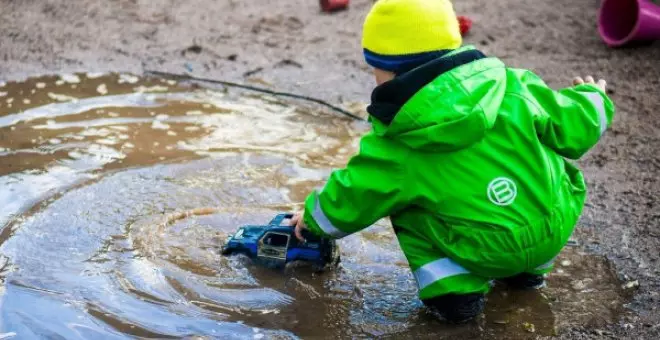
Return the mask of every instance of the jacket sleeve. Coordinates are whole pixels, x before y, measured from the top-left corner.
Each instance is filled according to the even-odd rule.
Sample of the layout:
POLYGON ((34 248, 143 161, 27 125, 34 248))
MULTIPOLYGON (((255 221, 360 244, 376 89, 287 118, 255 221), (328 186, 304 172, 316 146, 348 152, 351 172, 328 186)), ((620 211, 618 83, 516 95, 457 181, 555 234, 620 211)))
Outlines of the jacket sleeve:
POLYGON ((614 116, 614 105, 610 98, 597 86, 588 84, 563 89, 556 91, 548 87, 537 76, 527 77, 526 86, 534 100, 539 112, 536 118, 535 125, 537 133, 541 142, 562 156, 571 159, 578 159, 596 145, 602 135, 611 124, 614 116))
POLYGON ((344 169, 333 171, 322 190, 311 193, 306 199, 304 221, 312 233, 323 237, 342 238, 370 226, 381 218, 389 216, 407 204, 406 184, 403 179, 406 174, 406 158, 397 147, 391 148, 386 145, 395 142, 380 142, 378 137, 372 138, 368 135, 363 138, 360 145, 360 153, 353 157, 344 169))

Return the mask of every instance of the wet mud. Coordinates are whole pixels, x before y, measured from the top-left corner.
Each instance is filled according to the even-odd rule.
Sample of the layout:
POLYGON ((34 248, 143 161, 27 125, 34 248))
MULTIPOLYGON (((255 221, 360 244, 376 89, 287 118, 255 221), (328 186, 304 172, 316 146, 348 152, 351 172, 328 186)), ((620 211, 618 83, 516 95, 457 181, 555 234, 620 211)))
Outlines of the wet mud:
POLYGON ((307 266, 295 265, 280 271, 258 267, 243 257, 223 257, 218 253, 227 235, 241 225, 267 222, 274 214, 294 210, 311 190, 322 185, 330 170, 344 165, 369 125, 265 96, 255 96, 233 90, 209 89, 165 79, 122 74, 73 74, 32 78, 22 82, 9 82, 0 87, 0 224, 1 282, 0 289, 0 334, 17 338, 281 338, 438 338, 523 339, 561 334, 575 327, 601 328, 618 320, 630 298, 631 287, 619 279, 610 262, 579 246, 568 246, 560 256, 544 290, 516 292, 497 284, 488 296, 486 313, 476 321, 458 327, 444 324, 427 311, 417 298, 414 280, 388 223, 382 220, 365 231, 340 241, 342 264, 336 269, 318 274, 307 266))
MULTIPOLYGON (((83 339, 103 330, 122 337, 132 326, 146 332, 180 334, 168 327, 158 328, 135 316, 141 312, 116 307, 149 290, 149 284, 106 284, 109 292, 128 291, 121 302, 100 304, 107 296, 89 280, 80 288, 81 272, 90 265, 34 239, 51 236, 61 247, 70 247, 78 240, 103 259, 107 251, 116 256, 133 250, 125 230, 136 221, 154 216, 153 227, 162 215, 206 207, 232 206, 221 218, 228 225, 209 224, 209 229, 228 230, 243 222, 265 222, 272 212, 288 209, 351 151, 322 158, 322 143, 297 141, 292 150, 282 139, 270 144, 252 134, 244 142, 233 129, 218 128, 214 125, 252 124, 254 120, 235 114, 246 107, 260 107, 265 98, 223 97, 221 106, 243 105, 228 116, 235 121, 219 121, 208 94, 194 101, 188 92, 172 112, 166 112, 173 100, 159 106, 140 94, 131 96, 139 85, 168 87, 159 96, 192 91, 154 78, 119 84, 117 75, 105 80, 79 78, 88 85, 76 89, 53 86, 60 76, 32 77, 63 72, 128 72, 140 75, 151 69, 241 82, 321 98, 350 109, 362 109, 375 83, 360 51, 361 22, 373 0, 351 0, 348 10, 331 14, 320 13, 318 2, 301 0, 271 2, 222 0, 118 0, 114 1, 0 0, 0 81, 18 80, 20 84, 7 84, 19 92, 0 98, 0 143, 0 162, 1 182, 0 227, 3 306, 2 324, 13 314, 10 324, 53 334, 83 334, 83 339), (200 169, 199 175, 188 175, 187 189, 212 186, 226 176, 235 183, 296 161, 280 175, 260 177, 254 184, 216 189, 203 199, 184 190, 175 203, 177 185, 162 190, 141 188, 128 197, 117 180, 94 195, 101 182, 123 174, 130 179, 160 175, 162 179, 143 182, 164 185, 175 165, 200 169), (53 103, 69 105, 64 95, 93 99, 86 107, 58 107, 57 112, 80 112, 88 117, 60 113, 56 118, 44 118, 45 111, 32 110, 53 103), (55 268, 47 272, 60 280, 46 284, 35 274, 50 265, 49 256, 55 264, 71 263, 66 271, 55 268), (37 290, 15 288, 6 277, 31 277, 37 290), (57 131, 42 128, 36 133, 32 126, 49 124, 49 119, 69 130, 62 138, 57 131), (38 124, 13 122, 24 109, 33 113, 38 124), (84 135, 74 125, 86 120, 97 120, 84 135), (103 127, 106 119, 128 119, 118 128, 103 127), (189 118, 187 111, 200 111, 208 126, 189 118), (26 302, 38 301, 45 312, 27 307, 18 299, 23 295, 26 302), (106 83, 107 96, 125 95, 102 104, 102 83, 106 83), (87 217, 72 217, 75 204, 89 212, 87 217), (32 91, 38 82, 48 83, 49 91, 32 91), (276 158, 267 161, 243 154, 265 154, 276 158), (231 164, 211 161, 219 155, 230 157, 231 164), (275 196, 275 188, 289 188, 288 196, 275 196), (319 159, 303 159, 312 149, 319 159), (77 309, 62 309, 64 299, 77 309), (257 171, 244 171, 248 159, 250 163, 257 171), (88 197, 73 197, 86 188, 88 197), (74 135, 81 146, 71 146, 74 135)), ((545 291, 560 339, 660 339, 660 153, 660 99, 660 43, 621 49, 607 49, 598 36, 596 19, 599 1, 471 0, 454 2, 458 14, 470 16, 474 23, 465 41, 510 65, 535 71, 553 88, 566 87, 574 76, 591 74, 608 80, 608 92, 618 107, 614 123, 596 148, 578 162, 586 177, 590 197, 574 237, 578 245, 566 250, 573 276, 552 275, 545 291), (592 288, 602 283, 603 297, 592 288)), ((416 301, 409 280, 364 283, 360 275, 339 282, 360 288, 365 305, 341 307, 353 318, 336 326, 338 334, 385 334, 380 337, 430 337, 454 334, 500 334, 535 338, 550 334, 550 321, 538 322, 520 319, 514 307, 509 323, 489 311, 479 325, 467 325, 456 333, 426 318, 416 301), (385 300, 401 307, 395 323, 386 313, 385 300), (519 326, 526 322, 536 325, 532 334, 519 326)), ((336 133, 322 142, 345 144, 344 120, 331 123, 315 109, 304 108, 286 118, 286 128, 305 136, 310 127, 319 127, 321 136, 336 133)), ((379 244, 389 252, 383 259, 374 255, 367 263, 393 263, 397 247, 379 233, 363 233, 344 247, 346 267, 365 252, 362 244, 379 244)), ((311 337, 295 325, 282 323, 271 327, 311 337)), ((296 278, 313 287, 324 279, 304 275, 296 278)), ((139 275, 123 269, 113 271, 133 283, 139 275)), ((191 334, 210 332, 208 323, 187 328, 191 334)), ((532 299, 508 297, 502 308, 532 299)), ((1 337, 20 337, 4 325, 1 337)), ((283 122, 269 120, 264 124, 278 131, 283 122)), ((369 274, 394 268, 370 265, 369 274)), ((256 287, 270 286, 257 269, 255 276, 261 278, 256 287)), ((316 325, 314 318, 298 308, 307 322, 316 325)), ((521 314, 543 313, 549 310, 541 307, 521 314)), ((489 306, 498 306, 496 293, 491 294, 489 306)), ((273 282, 273 289, 297 298, 273 282)), ((165 268, 169 260, 148 265, 165 268)), ((153 243, 145 242, 145 249, 160 249, 153 243)), ((191 315, 195 312, 174 310, 176 315, 191 315)), ((161 254, 157 253, 148 258, 155 263, 161 254)), ((181 226, 198 218, 180 220, 181 226)), ((96 275, 110 281, 109 273, 96 275)), ((208 264, 198 270, 210 273, 208 264)), ((237 262, 229 266, 250 266, 237 262)))

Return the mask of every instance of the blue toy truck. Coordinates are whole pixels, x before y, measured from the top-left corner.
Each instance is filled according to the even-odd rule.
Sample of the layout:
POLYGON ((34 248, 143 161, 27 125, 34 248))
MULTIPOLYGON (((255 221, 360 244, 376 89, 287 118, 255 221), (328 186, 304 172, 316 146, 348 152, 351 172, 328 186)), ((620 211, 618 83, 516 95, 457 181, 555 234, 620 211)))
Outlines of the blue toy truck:
POLYGON ((339 264, 339 250, 335 241, 327 238, 320 238, 307 231, 303 231, 303 236, 306 241, 302 242, 295 237, 294 228, 287 225, 281 225, 283 220, 292 218, 294 214, 279 214, 266 225, 249 225, 241 227, 234 234, 229 236, 222 250, 222 255, 244 254, 263 266, 281 268, 291 261, 304 261, 312 263, 316 269, 321 270, 329 264, 334 265, 339 264))

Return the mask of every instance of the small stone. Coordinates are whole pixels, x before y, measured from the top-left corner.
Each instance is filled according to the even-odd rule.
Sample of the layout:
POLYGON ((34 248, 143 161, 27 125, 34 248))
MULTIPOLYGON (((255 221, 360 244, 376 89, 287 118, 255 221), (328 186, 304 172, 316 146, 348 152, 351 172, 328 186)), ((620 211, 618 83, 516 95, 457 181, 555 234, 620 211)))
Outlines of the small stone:
POLYGON ((639 281, 637 280, 632 281, 628 282, 623 285, 622 286, 623 289, 627 289, 638 288, 639 286, 639 281))
POLYGON ((59 76, 61 81, 72 84, 76 84, 80 82, 80 78, 77 75, 73 74, 63 74, 59 76))
POLYGON ((40 82, 36 83, 35 85, 38 89, 42 89, 46 87, 46 83, 40 82))
POLYGON ((99 78, 105 75, 105 73, 101 72, 89 72, 85 74, 88 79, 94 79, 99 78))
POLYGON ((534 324, 525 322, 523 325, 524 329, 528 332, 533 333, 535 332, 535 326, 534 324))
POLYGON ((586 288, 586 284, 581 280, 577 280, 572 283, 572 288, 577 291, 584 290, 582 289, 586 288))
POLYGON ((48 92, 47 94, 50 99, 51 97, 51 99, 64 102, 65 101, 77 101, 77 98, 61 94, 51 93, 53 92, 48 92))
POLYGON ((623 328, 627 330, 631 330, 635 327, 631 324, 629 323, 627 323, 623 325, 623 328))
POLYGON ((119 84, 127 83, 132 84, 137 83, 139 80, 140 79, 136 76, 131 75, 127 74, 121 74, 119 77, 119 81, 118 79, 119 84))
POLYGON ((507 320, 494 320, 493 323, 496 324, 505 325, 509 323, 509 321, 507 320))
POLYGON ((102 95, 106 95, 108 93, 107 86, 105 84, 101 84, 97 87, 96 91, 102 95))
POLYGON ((152 129, 166 130, 170 128, 171 127, 167 124, 163 123, 159 120, 156 120, 152 122, 152 129))
POLYGON ((579 241, 575 240, 568 240, 566 245, 569 246, 578 246, 580 245, 579 241))
POLYGON ((562 262, 561 260, 561 266, 566 267, 570 266, 572 264, 571 261, 567 260, 563 260, 562 262))

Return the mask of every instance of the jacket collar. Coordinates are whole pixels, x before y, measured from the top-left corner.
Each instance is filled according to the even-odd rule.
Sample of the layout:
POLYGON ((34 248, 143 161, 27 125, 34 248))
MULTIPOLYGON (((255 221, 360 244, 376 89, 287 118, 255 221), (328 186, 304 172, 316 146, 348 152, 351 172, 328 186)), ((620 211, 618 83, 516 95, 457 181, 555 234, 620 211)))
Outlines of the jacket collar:
POLYGON ((456 68, 461 66, 486 57, 482 52, 472 48, 469 48, 463 51, 456 51, 431 61, 418 67, 376 87, 372 93, 371 98, 371 103, 367 109, 369 114, 386 125, 389 125, 404 104, 421 89, 439 76, 456 68))

